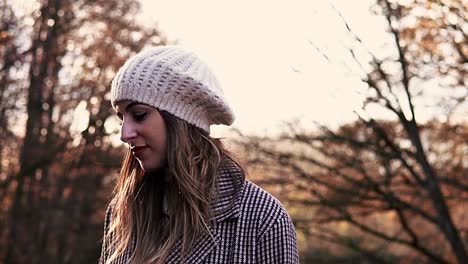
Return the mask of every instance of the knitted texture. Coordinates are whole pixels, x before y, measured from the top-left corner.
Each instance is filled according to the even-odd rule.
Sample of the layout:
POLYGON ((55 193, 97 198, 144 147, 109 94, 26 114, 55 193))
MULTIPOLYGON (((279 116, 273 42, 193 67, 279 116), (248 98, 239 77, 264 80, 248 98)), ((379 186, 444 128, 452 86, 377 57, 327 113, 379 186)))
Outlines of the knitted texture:
POLYGON ((123 100, 129 100, 143 103, 168 112, 210 133, 210 125, 215 124, 231 125, 234 121, 235 117, 224 96, 218 81, 207 65, 191 52, 176 46, 160 46, 143 51, 129 59, 119 70, 112 81, 111 90, 111 102, 114 109, 116 102, 123 100))

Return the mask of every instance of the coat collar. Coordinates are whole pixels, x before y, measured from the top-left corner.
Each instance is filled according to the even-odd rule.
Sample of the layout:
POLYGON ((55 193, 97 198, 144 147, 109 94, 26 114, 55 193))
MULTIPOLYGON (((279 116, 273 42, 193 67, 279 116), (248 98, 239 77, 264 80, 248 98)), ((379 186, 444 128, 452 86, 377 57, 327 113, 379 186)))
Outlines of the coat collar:
POLYGON ((218 177, 218 193, 217 197, 213 202, 211 206, 214 221, 218 223, 230 219, 237 218, 239 215, 239 205, 243 187, 244 179, 245 179, 243 170, 233 161, 227 157, 223 162, 218 177))
MULTIPOLYGON (((216 224, 227 220, 236 218, 239 216, 240 206, 240 200, 244 186, 244 172, 235 162, 228 158, 223 161, 218 177, 218 195, 211 206, 213 215, 214 225, 209 227, 210 233, 205 233, 196 239, 193 248, 184 261, 186 263, 200 263, 209 255, 212 250, 218 246, 219 236, 216 232, 216 224)), ((179 263, 182 261, 181 250, 181 240, 178 240, 171 254, 168 256, 167 263, 179 263)))

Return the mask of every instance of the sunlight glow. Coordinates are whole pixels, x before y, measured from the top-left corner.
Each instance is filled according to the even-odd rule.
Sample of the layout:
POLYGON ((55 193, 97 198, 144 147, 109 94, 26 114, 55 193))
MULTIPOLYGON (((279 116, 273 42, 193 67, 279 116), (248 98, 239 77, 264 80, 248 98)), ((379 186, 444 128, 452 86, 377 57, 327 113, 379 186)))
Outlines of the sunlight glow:
POLYGON ((88 126, 89 121, 90 113, 86 110, 87 102, 83 101, 81 101, 75 109, 73 115, 73 120, 70 127, 70 131, 71 135, 76 135, 84 131, 88 126))
MULTIPOLYGON (((343 71, 343 64, 348 64, 349 68, 355 67, 348 61, 343 61, 343 57, 350 56, 342 51, 353 42, 346 37, 345 26, 334 8, 340 11, 368 44, 371 50, 379 50, 386 33, 382 28, 385 21, 369 14, 370 1, 311 1, 303 0, 281 1, 246 1, 217 1, 213 0, 181 1, 142 0, 143 13, 142 20, 148 25, 157 24, 170 40, 177 40, 179 44, 194 51, 211 66, 219 78, 227 98, 232 105, 237 117, 234 126, 248 133, 270 134, 278 130, 284 122, 296 119, 303 119, 320 122, 332 126, 356 119, 353 110, 360 107, 362 97, 359 93, 363 88, 358 76, 352 72, 343 71), (324 52, 334 56, 333 61, 329 62, 317 51, 315 45, 324 52)), ((214 135, 223 135, 223 129, 217 126, 212 128, 214 135)))

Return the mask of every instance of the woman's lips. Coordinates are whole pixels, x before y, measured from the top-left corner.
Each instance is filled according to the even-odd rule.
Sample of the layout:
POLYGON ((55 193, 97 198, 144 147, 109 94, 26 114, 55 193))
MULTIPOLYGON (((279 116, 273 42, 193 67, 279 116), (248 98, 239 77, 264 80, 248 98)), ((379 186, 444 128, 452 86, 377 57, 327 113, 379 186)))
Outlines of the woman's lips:
POLYGON ((139 146, 132 148, 132 153, 135 157, 140 158, 143 154, 147 148, 146 146, 139 146))

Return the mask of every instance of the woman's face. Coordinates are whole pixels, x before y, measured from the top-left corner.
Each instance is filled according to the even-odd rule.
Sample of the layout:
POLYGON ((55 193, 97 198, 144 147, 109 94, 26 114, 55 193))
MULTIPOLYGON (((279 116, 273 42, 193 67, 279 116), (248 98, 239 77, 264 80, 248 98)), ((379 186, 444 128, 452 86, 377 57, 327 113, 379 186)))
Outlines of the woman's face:
POLYGON ((116 107, 117 115, 122 122, 121 129, 121 140, 129 145, 133 155, 138 161, 141 167, 146 172, 156 171, 166 165, 166 161, 167 139, 166 124, 158 110, 153 107, 143 104, 127 100, 116 103, 116 107))

